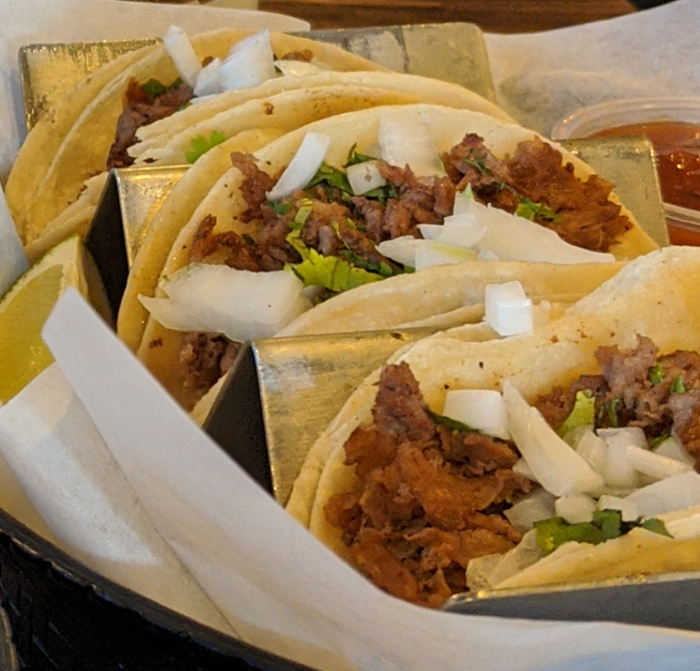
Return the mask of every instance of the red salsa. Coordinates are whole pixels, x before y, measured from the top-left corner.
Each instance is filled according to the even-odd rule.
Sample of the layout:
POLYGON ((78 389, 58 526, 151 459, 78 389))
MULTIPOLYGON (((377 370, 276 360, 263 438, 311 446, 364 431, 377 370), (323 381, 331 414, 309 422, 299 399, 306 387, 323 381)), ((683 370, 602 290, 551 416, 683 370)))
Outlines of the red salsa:
MULTIPOLYGON (((593 136, 616 136, 643 135, 647 137, 654 147, 661 190, 664 202, 700 211, 700 124, 669 121, 660 121, 626 125, 598 131, 593 136)), ((673 244, 691 244, 700 245, 700 230, 696 231, 686 225, 682 228, 669 219, 669 236, 673 244)))

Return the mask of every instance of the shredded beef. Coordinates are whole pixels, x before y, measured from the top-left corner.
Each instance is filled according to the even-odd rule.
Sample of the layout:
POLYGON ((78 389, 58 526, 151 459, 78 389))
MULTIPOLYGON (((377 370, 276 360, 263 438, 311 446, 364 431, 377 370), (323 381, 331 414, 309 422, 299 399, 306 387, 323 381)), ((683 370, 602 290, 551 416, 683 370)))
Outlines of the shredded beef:
POLYGON ((215 333, 189 332, 183 334, 180 361, 184 376, 184 388, 200 397, 204 395, 209 388, 231 367, 240 349, 240 343, 233 342, 221 334, 215 333))
POLYGON ((438 607, 451 595, 466 589, 466 567, 471 558, 510 550, 520 539, 520 535, 501 514, 493 511, 501 504, 530 489, 530 483, 510 469, 519 456, 512 444, 470 432, 446 430, 431 417, 416 380, 406 363, 386 366, 380 378, 371 426, 357 427, 346 444, 346 463, 355 467, 357 485, 354 490, 337 494, 330 499, 325 509, 327 520, 339 529, 353 562, 377 585, 391 594, 422 605, 438 607))
POLYGON ((167 89, 163 94, 154 98, 147 93, 135 79, 131 79, 128 84, 126 92, 122 111, 118 120, 114 143, 111 146, 106 166, 107 170, 114 168, 126 167, 132 165, 134 160, 128 153, 128 148, 136 142, 136 133, 142 127, 171 115, 191 100, 194 96, 193 90, 189 85, 182 83, 175 87, 167 89))
POLYGON ((658 349, 649 338, 638 335, 636 349, 622 352, 615 346, 598 348, 595 355, 601 369, 601 376, 581 376, 567 388, 559 387, 536 401, 536 405, 553 428, 559 428, 573 408, 576 391, 589 389, 595 396, 596 420, 599 427, 624 426, 640 426, 649 440, 675 434, 692 457, 696 458, 696 470, 700 470, 700 357, 696 352, 678 351, 659 357, 658 349))

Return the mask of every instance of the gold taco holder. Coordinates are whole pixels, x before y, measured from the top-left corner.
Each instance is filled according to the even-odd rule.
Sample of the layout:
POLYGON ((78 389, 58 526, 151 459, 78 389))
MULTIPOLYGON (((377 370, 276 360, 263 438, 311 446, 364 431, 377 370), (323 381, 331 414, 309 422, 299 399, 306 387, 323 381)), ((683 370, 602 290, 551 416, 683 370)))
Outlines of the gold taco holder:
MULTIPOLYGON (((296 35, 336 45, 393 70, 440 79, 459 84, 494 102, 496 97, 483 34, 474 23, 457 22, 453 23, 412 25, 367 28, 323 30, 294 33, 296 35)), ((95 69, 123 53, 156 43, 158 39, 70 43, 34 44, 23 46, 19 52, 19 66, 23 92, 26 124, 29 130, 43 114, 49 113, 62 95, 95 69)))
MULTIPOLYGON (((284 505, 309 447, 328 424, 360 381, 400 348, 434 331, 424 328, 252 341, 243 348, 203 426, 213 438, 284 505)), ((700 573, 631 578, 579 585, 491 591, 453 597, 444 609, 464 613, 536 619, 604 620, 699 630, 698 604, 700 600, 700 573)), ((441 24, 367 29, 313 31, 302 35, 335 43, 394 69, 455 81, 493 100, 495 96, 482 35, 473 24, 441 24), (446 40, 454 58, 443 58, 446 40)), ((111 171, 87 241, 102 273, 114 307, 118 306, 130 266, 153 217, 187 166, 118 169, 111 171)), ((644 138, 608 138, 562 143, 617 187, 615 191, 658 245, 669 244, 651 147, 644 138)), ((97 43, 74 45, 30 45, 20 55, 28 127, 53 104, 62 91, 58 82, 73 83, 108 59, 145 42, 97 43)))

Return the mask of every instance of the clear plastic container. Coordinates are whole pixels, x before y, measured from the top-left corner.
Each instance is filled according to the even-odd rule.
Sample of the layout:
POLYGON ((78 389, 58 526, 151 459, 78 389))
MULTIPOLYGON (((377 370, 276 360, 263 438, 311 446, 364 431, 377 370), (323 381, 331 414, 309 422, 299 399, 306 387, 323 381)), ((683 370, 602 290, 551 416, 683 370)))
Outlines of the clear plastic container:
MULTIPOLYGON (((555 124, 551 134, 553 139, 558 140, 589 137, 601 134, 610 135, 630 134, 626 127, 650 123, 649 138, 655 146, 660 181, 664 195, 664 203, 670 240, 673 244, 700 245, 700 170, 700 97, 667 97, 663 98, 642 98, 608 101, 577 110, 555 124), (654 126, 660 131, 660 124, 670 129, 671 125, 686 124, 697 127, 697 139, 679 139, 677 148, 669 144, 669 139, 654 138, 654 126), (676 186, 672 172, 677 169, 684 171, 682 177, 693 181, 692 192, 697 194, 697 204, 691 202, 692 207, 686 207, 688 198, 683 199, 682 204, 672 204, 669 200, 678 201, 669 195, 676 186), (696 161, 698 165, 690 165, 690 161, 696 161)), ((637 128, 635 135, 644 132, 637 128)), ((682 187, 688 192, 687 184, 682 187)))

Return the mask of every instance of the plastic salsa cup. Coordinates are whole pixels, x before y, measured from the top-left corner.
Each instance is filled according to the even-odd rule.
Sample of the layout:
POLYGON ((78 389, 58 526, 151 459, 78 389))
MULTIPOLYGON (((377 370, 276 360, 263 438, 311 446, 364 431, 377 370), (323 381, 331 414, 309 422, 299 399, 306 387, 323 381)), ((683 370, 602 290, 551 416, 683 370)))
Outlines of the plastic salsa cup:
POLYGON ((639 98, 604 102, 578 110, 555 124, 551 134, 554 139, 568 139, 588 137, 645 135, 653 146, 671 244, 700 245, 700 98, 639 98))

